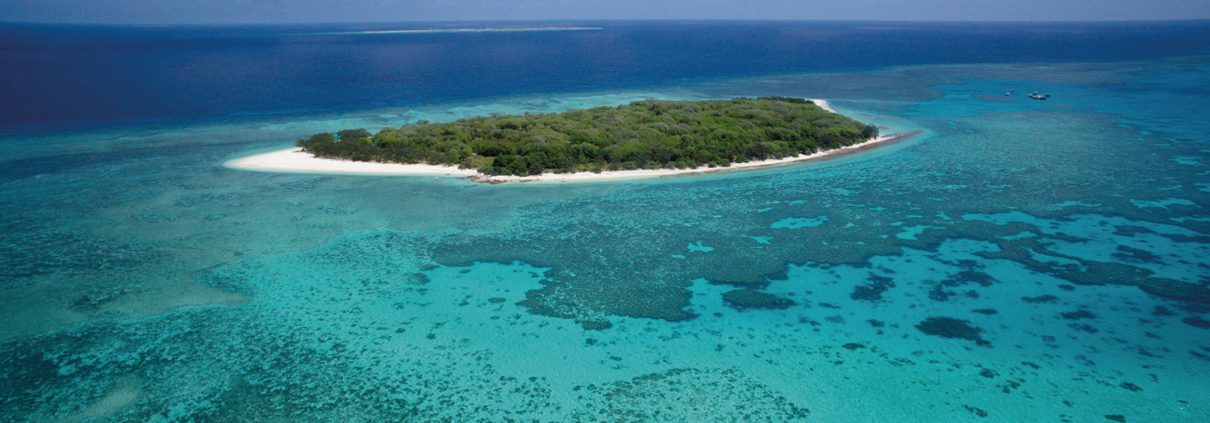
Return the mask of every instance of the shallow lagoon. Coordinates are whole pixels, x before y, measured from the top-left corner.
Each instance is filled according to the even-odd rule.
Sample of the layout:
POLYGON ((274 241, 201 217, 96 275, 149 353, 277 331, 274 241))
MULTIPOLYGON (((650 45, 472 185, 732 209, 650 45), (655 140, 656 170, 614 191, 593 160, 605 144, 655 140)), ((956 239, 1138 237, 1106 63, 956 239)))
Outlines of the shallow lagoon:
POLYGON ((842 74, 808 74, 688 83, 659 90, 590 92, 490 100, 297 119, 89 132, 5 140, 0 205, 6 220, 1 241, 0 388, 5 420, 373 420, 390 419, 689 420, 716 419, 1096 421, 1119 415, 1131 421, 1198 421, 1210 418, 1206 378, 1210 373, 1210 231, 1209 122, 1210 59, 1096 64, 921 66, 842 74), (726 174, 582 185, 482 185, 449 178, 349 177, 240 172, 220 166, 234 156, 285 147, 291 139, 317 130, 388 125, 488 113, 535 112, 624 103, 638 98, 705 98, 770 94, 827 98, 841 111, 897 131, 924 130, 909 142, 824 162, 726 174), (1008 89, 1052 92, 1047 103, 1001 95, 1008 89))

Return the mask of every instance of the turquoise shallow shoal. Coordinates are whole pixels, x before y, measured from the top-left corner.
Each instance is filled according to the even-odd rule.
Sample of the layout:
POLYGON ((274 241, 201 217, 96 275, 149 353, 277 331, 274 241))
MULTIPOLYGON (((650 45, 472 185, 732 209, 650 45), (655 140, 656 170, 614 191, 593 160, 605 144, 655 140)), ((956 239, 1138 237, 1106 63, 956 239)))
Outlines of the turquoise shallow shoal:
POLYGON ((675 87, 508 98, 296 119, 31 136, 3 140, 0 201, 0 421, 284 421, 483 420, 596 421, 1106 421, 1210 421, 1210 122, 1210 58, 1195 57, 1160 61, 1094 64, 917 66, 842 74, 811 74, 684 83, 675 87), (611 183, 483 185, 453 178, 332 176, 244 172, 221 167, 231 157, 285 147, 299 135, 354 126, 374 127, 485 114, 556 111, 654 98, 696 99, 777 94, 827 98, 842 112, 882 126, 884 133, 922 131, 910 140, 837 159, 761 170, 611 183), (1053 94, 1045 103, 1021 96, 1032 89, 1053 94))

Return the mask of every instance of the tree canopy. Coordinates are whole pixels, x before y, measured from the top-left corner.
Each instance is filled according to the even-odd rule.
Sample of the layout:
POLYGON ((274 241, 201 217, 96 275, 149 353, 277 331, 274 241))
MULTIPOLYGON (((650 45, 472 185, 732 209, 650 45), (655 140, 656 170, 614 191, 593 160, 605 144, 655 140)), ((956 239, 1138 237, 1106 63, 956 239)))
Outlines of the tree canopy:
POLYGON ((528 175, 590 171, 727 166, 732 163, 789 157, 861 143, 878 135, 877 128, 825 110, 805 99, 782 97, 698 101, 647 100, 616 107, 602 107, 558 113, 476 117, 445 123, 421 123, 383 129, 375 135, 364 129, 343 130, 335 134, 322 133, 297 141, 303 150, 318 157, 377 162, 441 164, 472 168, 489 175, 528 175))

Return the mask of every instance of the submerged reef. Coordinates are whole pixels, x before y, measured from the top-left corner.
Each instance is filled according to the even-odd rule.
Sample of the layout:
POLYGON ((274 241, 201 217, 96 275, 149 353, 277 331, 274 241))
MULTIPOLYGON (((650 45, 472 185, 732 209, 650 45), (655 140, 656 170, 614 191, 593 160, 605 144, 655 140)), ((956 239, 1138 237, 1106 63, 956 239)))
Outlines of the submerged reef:
POLYGON ((974 342, 979 346, 990 347, 991 343, 981 337, 982 329, 973 326, 970 322, 965 320, 947 317, 931 317, 916 325, 917 329, 926 334, 945 338, 962 339, 974 342))
POLYGON ((723 294, 723 299, 731 306, 739 310, 750 309, 783 309, 795 305, 795 302, 789 299, 766 293, 749 289, 741 289, 727 292, 723 294))

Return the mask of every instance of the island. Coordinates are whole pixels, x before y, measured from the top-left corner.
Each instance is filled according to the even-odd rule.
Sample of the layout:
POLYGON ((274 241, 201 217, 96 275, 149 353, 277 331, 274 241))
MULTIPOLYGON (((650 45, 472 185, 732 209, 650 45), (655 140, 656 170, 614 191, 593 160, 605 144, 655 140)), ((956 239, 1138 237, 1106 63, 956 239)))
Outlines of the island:
POLYGON ((696 101, 645 100, 615 107, 602 107, 556 113, 474 117, 443 123, 420 122, 373 133, 365 129, 349 129, 331 133, 320 133, 298 140, 296 149, 255 156, 229 162, 227 166, 256 170, 301 171, 311 170, 322 173, 364 173, 465 176, 481 181, 598 179, 589 175, 655 176, 770 165, 814 158, 892 138, 878 138, 878 128, 836 113, 823 102, 791 97, 765 97, 696 101))

